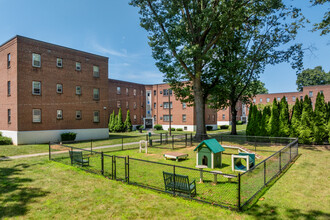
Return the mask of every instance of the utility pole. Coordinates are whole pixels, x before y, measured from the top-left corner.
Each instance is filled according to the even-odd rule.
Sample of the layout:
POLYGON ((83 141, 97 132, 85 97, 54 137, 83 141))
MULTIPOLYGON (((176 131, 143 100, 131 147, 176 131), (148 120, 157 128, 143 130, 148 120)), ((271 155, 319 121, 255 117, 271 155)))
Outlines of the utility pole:
POLYGON ((169 134, 171 137, 171 111, 170 96, 170 91, 172 90, 168 89, 168 95, 169 109, 169 134))

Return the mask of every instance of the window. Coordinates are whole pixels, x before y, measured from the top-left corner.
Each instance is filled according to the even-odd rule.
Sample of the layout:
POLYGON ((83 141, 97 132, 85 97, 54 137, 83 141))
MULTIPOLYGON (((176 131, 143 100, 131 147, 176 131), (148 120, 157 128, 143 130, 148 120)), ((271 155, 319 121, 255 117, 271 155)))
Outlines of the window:
POLYGON ((99 78, 97 77, 101 76, 99 74, 99 66, 93 66, 93 77, 99 78))
POLYGON ((126 95, 129 95, 129 90, 130 89, 126 88, 126 95))
POLYGON ((77 120, 81 120, 82 118, 82 114, 81 110, 77 110, 76 113, 76 118, 77 120))
POLYGON ((156 96, 156 90, 154 90, 154 96, 156 96))
POLYGON ((208 120, 210 120, 210 115, 208 115, 208 120))
POLYGON ((136 96, 136 89, 133 89, 133 95, 136 96))
POLYGON ((133 102, 133 106, 135 110, 137 107, 137 106, 136 102, 133 102))
POLYGON ((182 108, 185 109, 186 109, 186 103, 182 103, 182 108))
POLYGON ((154 103, 154 109, 156 109, 156 103, 154 103))
POLYGON ((32 94, 35 95, 41 95, 41 82, 35 81, 33 81, 32 84, 32 94))
POLYGON ((61 84, 57 84, 57 93, 61 93, 59 94, 63 93, 63 85, 61 84))
MULTIPOLYGON (((169 107, 169 102, 164 102, 163 104, 163 108, 166 109, 168 109, 169 107)), ((171 101, 170 103, 170 108, 172 108, 173 108, 172 103, 171 101)))
POLYGON ((300 96, 300 100, 303 100, 303 96, 300 96))
POLYGON ((10 96, 11 94, 11 81, 8 81, 7 84, 7 96, 10 96))
POLYGON ((129 107, 129 103, 130 102, 126 101, 126 106, 127 110, 129 107))
POLYGON ((320 94, 323 94, 323 90, 320 90, 320 94))
POLYGON ((182 121, 185 122, 186 122, 186 114, 183 114, 182 117, 182 121))
POLYGON ((293 103, 294 102, 296 101, 296 97, 294 95, 292 98, 293 103))
POLYGON ((81 86, 76 86, 76 95, 81 95, 82 94, 81 91, 81 86))
POLYGON ((187 126, 184 126, 184 130, 187 131, 187 126))
POLYGON ((76 69, 77 71, 81 71, 81 63, 80 62, 76 62, 76 69))
POLYGON ((11 109, 8 109, 8 124, 11 124, 11 109))
POLYGON ((277 101, 280 101, 281 100, 280 97, 277 97, 277 101))
POLYGON ((262 98, 261 97, 259 101, 260 101, 261 104, 262 102, 262 98))
POLYGON ((170 89, 164 89, 163 91, 163 95, 166 96, 168 96, 168 94, 172 95, 172 90, 170 89))
MULTIPOLYGON (((168 123, 169 119, 169 115, 163 115, 163 121, 167 121, 168 123)), ((173 118, 171 114, 171 121, 173 121, 173 118)))
POLYGON ((117 101, 117 108, 121 108, 121 102, 119 101, 117 101))
POLYGON ((157 120, 157 116, 155 114, 154 116, 154 122, 158 121, 157 120))
POLYGON ((95 123, 99 123, 100 122, 99 111, 94 111, 93 114, 93 122, 95 123))
POLYGON ((98 88, 94 88, 93 91, 93 99, 95 100, 99 100, 100 99, 99 90, 98 88))
POLYGON ((56 66, 60 68, 64 67, 63 66, 63 62, 62 58, 57 58, 56 66))
POLYGON ((225 114, 222 114, 222 118, 224 121, 225 117, 225 114))
POLYGON ((256 101, 255 97, 253 100, 254 104, 256 101))
POLYGON ((62 110, 57 110, 57 119, 59 120, 63 119, 63 114, 62 110))
POLYGON ((119 87, 117 87, 117 94, 121 94, 121 88, 119 87))
POLYGON ((33 109, 33 115, 32 122, 35 123, 41 123, 41 109, 33 109))
POLYGON ((162 94, 162 91, 160 91, 160 94, 162 94))
POLYGON ((212 120, 214 123, 215 119, 215 115, 212 115, 212 120))
POLYGON ((266 101, 268 104, 270 102, 270 98, 267 98, 266 101))
POLYGON ((41 58, 40 54, 37 54, 33 53, 32 56, 32 66, 35 67, 41 67, 41 58))
POLYGON ((285 97, 286 102, 288 100, 286 96, 285 97))
POLYGON ((137 116, 135 114, 133 117, 134 121, 138 120, 137 119, 137 116))
POLYGON ((309 97, 313 97, 313 91, 309 91, 309 97))
POLYGON ((11 55, 9 52, 7 55, 7 68, 10 68, 11 64, 11 55))

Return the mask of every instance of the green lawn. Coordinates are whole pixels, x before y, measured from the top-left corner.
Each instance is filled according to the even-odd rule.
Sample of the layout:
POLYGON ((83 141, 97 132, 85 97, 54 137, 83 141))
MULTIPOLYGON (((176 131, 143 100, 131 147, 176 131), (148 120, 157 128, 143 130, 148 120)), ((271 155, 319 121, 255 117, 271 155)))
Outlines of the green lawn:
POLYGON ((61 219, 70 217, 82 219, 99 219, 103 218, 124 219, 234 219, 330 219, 329 206, 330 202, 329 191, 329 169, 326 169, 330 156, 329 150, 311 147, 299 150, 302 154, 292 166, 257 202, 253 207, 246 211, 241 213, 168 195, 139 187, 126 184, 82 171, 78 168, 55 162, 51 162, 45 157, 8 161, 0 161, 0 218, 48 219, 52 218, 61 219))
POLYGON ((10 156, 19 155, 32 154, 37 153, 48 152, 48 144, 40 144, 36 145, 17 145, 19 146, 11 145, 0 145, 0 157, 10 156))

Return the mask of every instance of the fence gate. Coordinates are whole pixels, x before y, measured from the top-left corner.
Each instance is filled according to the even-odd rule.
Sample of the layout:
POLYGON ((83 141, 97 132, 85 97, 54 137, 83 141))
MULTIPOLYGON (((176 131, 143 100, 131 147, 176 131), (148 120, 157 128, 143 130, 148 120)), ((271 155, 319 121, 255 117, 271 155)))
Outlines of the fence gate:
POLYGON ((118 180, 119 181, 128 182, 129 174, 129 162, 128 157, 116 156, 114 156, 113 165, 114 169, 113 170, 114 174, 114 179, 118 180))

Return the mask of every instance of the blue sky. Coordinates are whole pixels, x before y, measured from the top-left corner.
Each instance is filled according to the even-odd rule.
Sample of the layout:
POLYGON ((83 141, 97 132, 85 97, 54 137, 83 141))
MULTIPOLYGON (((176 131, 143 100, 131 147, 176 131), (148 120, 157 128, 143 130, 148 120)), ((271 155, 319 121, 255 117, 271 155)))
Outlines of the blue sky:
MULTIPOLYGON (((147 32, 139 26, 139 16, 137 8, 128 5, 129 0, 58 0, 54 1, 46 0, 0 0, 0 7, 2 11, 0 15, 0 40, 1 44, 16 35, 20 35, 68 47, 101 55, 109 57, 109 77, 116 79, 148 84, 159 83, 163 82, 163 74, 159 72, 151 55, 151 50, 148 45, 147 32)), ((303 43, 305 48, 310 47, 314 48, 312 52, 306 50, 304 61, 304 68, 312 68, 321 65, 326 71, 330 71, 330 35, 321 37, 318 32, 310 32, 312 25, 310 24, 298 34, 297 41, 303 43)), ((270 92, 296 91, 296 72, 291 69, 289 64, 280 64, 275 66, 268 66, 261 77, 261 81, 265 83, 270 92)), ((288 1, 303 9, 305 16, 313 23, 321 20, 325 11, 330 7, 329 3, 323 6, 311 7, 308 0, 288 1)))

